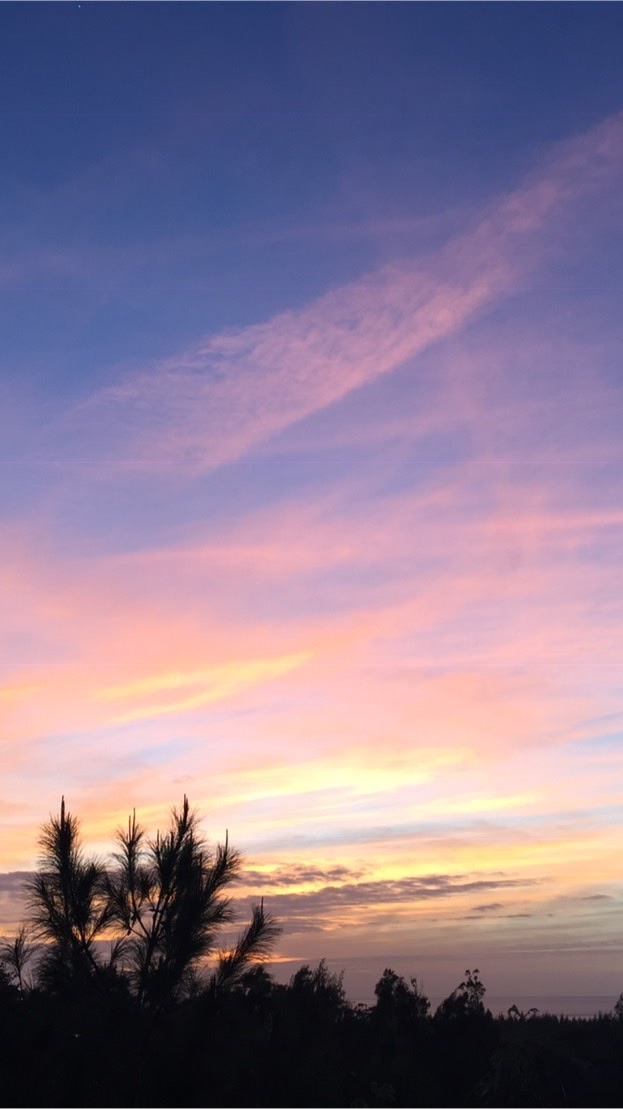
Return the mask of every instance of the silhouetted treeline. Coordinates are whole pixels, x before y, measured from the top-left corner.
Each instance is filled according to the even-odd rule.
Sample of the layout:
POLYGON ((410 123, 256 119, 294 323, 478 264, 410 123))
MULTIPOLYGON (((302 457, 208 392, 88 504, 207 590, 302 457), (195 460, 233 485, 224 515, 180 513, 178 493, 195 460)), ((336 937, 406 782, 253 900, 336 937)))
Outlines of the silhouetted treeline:
POLYGON ((491 1106, 618 1106, 623 1104, 623 999, 612 1014, 585 1021, 523 1013, 513 1006, 506 1017, 493 1017, 484 1004, 485 990, 478 971, 467 971, 464 979, 434 1013, 417 983, 386 969, 375 988, 374 1005, 351 1005, 345 995, 341 975, 332 973, 325 964, 301 967, 286 985, 278 984, 256 956, 265 954, 277 928, 260 905, 233 947, 219 956, 211 972, 199 970, 232 910, 222 891, 240 862, 227 844, 210 853, 200 837, 186 800, 165 834, 149 841, 133 818, 119 835, 116 859, 109 869, 83 855, 77 822, 64 809, 43 828, 40 867, 30 884, 29 926, 4 943, 0 952, 0 1025, 2 1104, 16 1106, 180 1106, 310 1107, 491 1106), (102 939, 112 930, 114 938, 106 956, 102 939))
POLYGON ((2 1104, 18 1106, 284 1106, 619 1106, 623 1099, 623 1021, 613 1015, 583 1021, 545 1016, 493 1018, 484 1007, 473 1007, 460 989, 431 1014, 420 992, 388 969, 378 983, 374 1006, 351 1006, 345 997, 340 977, 330 973, 322 961, 316 968, 302 967, 286 986, 277 984, 263 966, 250 967, 233 985, 219 991, 208 987, 158 1013, 137 1005, 132 994, 115 983, 109 990, 18 988, 4 972, 0 977, 0 1040, 2 1055, 2 1104))

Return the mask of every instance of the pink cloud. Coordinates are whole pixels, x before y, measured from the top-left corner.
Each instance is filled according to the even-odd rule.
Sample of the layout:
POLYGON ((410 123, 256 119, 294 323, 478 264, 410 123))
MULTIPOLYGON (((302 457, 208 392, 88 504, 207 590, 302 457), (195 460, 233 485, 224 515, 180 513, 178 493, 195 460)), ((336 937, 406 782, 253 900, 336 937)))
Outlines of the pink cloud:
MULTIPOLYGON (((7 733, 36 736, 43 729, 105 727, 135 712, 149 719, 151 699, 139 695, 141 683, 165 681, 168 674, 181 674, 182 687, 153 705, 153 715, 210 710, 210 681, 230 666, 254 666, 260 677, 289 657, 308 654, 312 661, 282 681, 324 704, 333 667, 343 691, 333 707, 342 734, 349 734, 348 715, 366 667, 374 671, 378 716, 388 718, 402 743, 416 714, 440 743, 456 743, 462 728, 469 745, 502 750, 506 733, 512 744, 577 733, 582 716, 590 715, 592 697, 578 689, 571 667, 591 673, 591 660, 621 658, 620 624, 612 600, 617 594, 618 566, 605 567, 597 579, 583 568, 581 556, 585 543, 609 547, 623 521, 617 510, 560 510, 538 489, 515 482, 509 502, 499 498, 495 479, 487 497, 457 470, 433 487, 348 508, 349 483, 306 503, 295 501, 260 511, 223 528, 220 536, 189 546, 111 557, 33 556, 37 538, 27 539, 3 565, 5 657, 13 660, 0 701, 7 733), (101 694, 121 681, 136 691, 121 707, 101 694), (18 664, 9 639, 12 629, 29 643, 26 662, 18 664), (411 692, 396 718, 402 699, 388 673, 410 680, 411 692), (438 712, 442 706, 462 705, 463 723, 438 712), (310 588, 316 580, 326 592, 316 592, 315 610, 309 609, 310 588), (197 689, 196 674, 208 675, 205 689, 197 689), (455 672, 434 678, 434 668, 455 672), (330 586, 333 573, 340 573, 339 585, 330 586), (541 676, 535 684, 534 665, 537 659, 541 676)), ((322 733, 322 715, 312 708, 308 716, 322 733)), ((233 683, 227 695, 238 699, 246 685, 233 683)), ((366 745, 360 723, 354 743, 366 745)), ((261 679, 254 695, 263 700, 261 679)))
POLYGON ((386 266, 375 274, 323 296, 305 310, 284 312, 266 323, 203 340, 178 355, 99 393, 71 417, 89 426, 87 455, 138 462, 214 467, 238 457, 267 438, 407 362, 518 287, 570 229, 570 218, 586 198, 607 195, 623 168, 622 119, 619 115, 553 150, 542 171, 486 213, 478 226, 420 265, 405 263, 386 266))

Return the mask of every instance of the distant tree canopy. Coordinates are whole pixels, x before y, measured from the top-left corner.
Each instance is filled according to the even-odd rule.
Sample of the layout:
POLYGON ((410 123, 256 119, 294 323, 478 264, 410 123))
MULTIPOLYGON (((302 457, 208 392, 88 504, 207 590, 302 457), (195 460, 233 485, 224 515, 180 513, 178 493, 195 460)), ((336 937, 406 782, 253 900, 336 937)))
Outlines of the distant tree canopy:
POLYGON ((430 1006, 429 1000, 420 990, 416 979, 412 978, 409 985, 402 976, 397 975, 391 968, 386 968, 381 978, 375 986, 376 1006, 376 1013, 385 1019, 400 1020, 419 1020, 427 1016, 430 1006))
MULTIPOLYGON (((50 818, 40 833, 41 856, 37 872, 27 884, 30 946, 26 929, 21 929, 15 941, 5 942, 1 958, 20 989, 24 986, 25 967, 36 943, 39 951, 35 973, 36 984, 53 992, 75 989, 126 990, 139 1005, 156 1012, 192 993, 200 965, 215 949, 222 928, 233 921, 231 899, 223 892, 240 871, 241 857, 227 842, 210 851, 199 830, 198 819, 185 796, 180 810, 173 808, 168 830, 150 839, 133 814, 117 836, 111 865, 86 857, 81 844, 79 821, 67 811, 63 798, 59 816, 50 818), (108 954, 101 940, 111 940, 108 954)), ((251 922, 228 951, 221 951, 206 987, 213 991, 238 982, 251 963, 267 954, 280 930, 261 904, 254 907, 251 922)))
POLYGON ((478 967, 472 971, 468 969, 465 973, 465 979, 441 1004, 435 1014, 438 1019, 444 1020, 471 1017, 484 1017, 486 1013, 483 999, 486 992, 486 988, 480 979, 478 967))

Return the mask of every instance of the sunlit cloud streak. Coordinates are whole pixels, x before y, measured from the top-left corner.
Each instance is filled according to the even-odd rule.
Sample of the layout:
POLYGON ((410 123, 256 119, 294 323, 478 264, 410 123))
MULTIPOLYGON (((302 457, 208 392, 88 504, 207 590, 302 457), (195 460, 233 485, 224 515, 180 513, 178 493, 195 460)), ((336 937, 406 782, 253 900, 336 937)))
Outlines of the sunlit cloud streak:
POLYGON ((425 263, 389 265, 369 277, 324 295, 307 309, 282 313, 264 324, 209 338, 168 360, 107 389, 81 406, 72 416, 88 433, 78 436, 78 458, 213 467, 231 461, 290 424, 340 400, 350 392, 400 366, 518 287, 552 249, 548 236, 573 233, 570 222, 583 202, 609 193, 623 170, 623 120, 617 115, 573 140, 564 141, 547 160, 543 171, 490 209, 474 230, 458 238, 425 263))

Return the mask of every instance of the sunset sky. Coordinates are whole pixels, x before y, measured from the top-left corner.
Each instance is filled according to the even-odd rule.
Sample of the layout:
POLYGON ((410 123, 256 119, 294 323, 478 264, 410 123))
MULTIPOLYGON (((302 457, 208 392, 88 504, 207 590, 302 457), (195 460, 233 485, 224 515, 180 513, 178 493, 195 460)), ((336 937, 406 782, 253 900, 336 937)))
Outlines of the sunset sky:
POLYGON ((492 994, 619 994, 623 985, 623 12, 621 4, 151 4, 87 3, 0 5, 0 727, 1 749, 0 924, 8 932, 21 920, 20 881, 36 861, 38 828, 65 796, 93 850, 103 855, 131 808, 154 831, 186 792, 212 842, 228 834, 247 859, 241 906, 261 896, 283 925, 275 966, 282 976, 325 955, 355 998, 365 996, 386 965, 422 981, 430 995, 444 995, 475 965, 492 994))

